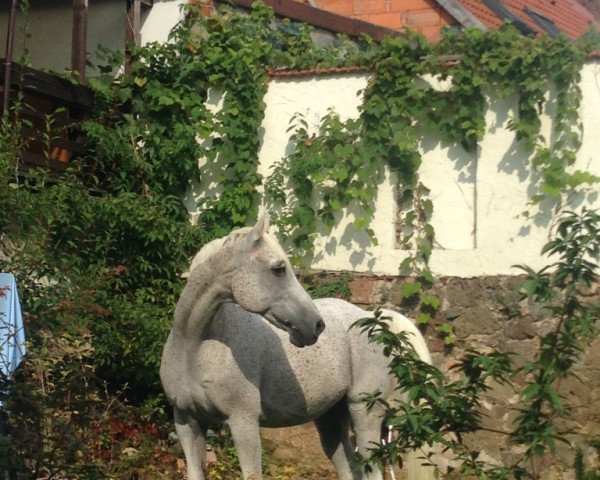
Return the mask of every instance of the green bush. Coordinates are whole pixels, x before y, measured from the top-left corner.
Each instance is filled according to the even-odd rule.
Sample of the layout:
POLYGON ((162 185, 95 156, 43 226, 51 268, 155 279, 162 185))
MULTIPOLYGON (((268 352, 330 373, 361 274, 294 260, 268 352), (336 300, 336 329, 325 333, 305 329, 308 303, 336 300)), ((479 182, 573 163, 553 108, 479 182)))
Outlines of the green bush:
MULTIPOLYGON (((463 476, 493 480, 532 478, 528 460, 555 452, 557 442, 566 442, 566 433, 559 430, 557 422, 570 414, 559 390, 560 381, 573 374, 572 368, 598 333, 598 321, 600 317, 600 300, 583 296, 598 280, 598 261, 600 254, 600 213, 584 209, 581 213, 565 212, 559 219, 555 238, 542 249, 555 261, 538 272, 524 266, 518 267, 527 274, 517 288, 517 293, 540 305, 547 314, 557 320, 554 330, 542 337, 535 359, 522 365, 514 365, 510 353, 495 351, 483 354, 471 349, 453 369, 454 381, 448 381, 440 370, 419 360, 405 336, 395 336, 378 317, 358 321, 357 326, 367 333, 372 341, 381 344, 390 360, 389 366, 400 387, 407 392, 407 399, 396 405, 388 404, 375 392, 364 396, 368 406, 379 404, 384 407, 389 423, 397 432, 396 440, 374 448, 371 460, 378 464, 400 461, 399 453, 434 445, 450 453, 459 462, 459 473, 463 476), (515 462, 504 466, 490 465, 480 458, 477 444, 469 447, 465 434, 486 430, 482 425, 482 396, 490 387, 490 381, 510 385, 515 378, 524 373, 527 381, 516 392, 520 400, 518 411, 512 431, 494 433, 508 437, 511 443, 520 446, 523 453, 515 462)), ((578 456, 578 470, 581 478, 596 478, 594 471, 583 476, 581 460, 578 456)))

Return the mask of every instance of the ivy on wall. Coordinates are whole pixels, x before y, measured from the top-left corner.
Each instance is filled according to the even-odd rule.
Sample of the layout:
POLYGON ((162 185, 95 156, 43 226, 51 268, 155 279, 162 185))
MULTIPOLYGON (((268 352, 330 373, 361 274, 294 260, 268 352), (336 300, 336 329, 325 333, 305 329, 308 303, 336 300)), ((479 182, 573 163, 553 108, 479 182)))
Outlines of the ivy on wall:
MULTIPOLYGON (((295 137, 297 148, 287 161, 281 162, 275 180, 279 181, 282 167, 292 173, 296 167, 292 164, 319 157, 331 155, 335 147, 343 159, 342 146, 357 145, 355 154, 361 157, 360 164, 371 174, 379 170, 371 168, 371 163, 386 164, 397 174, 401 190, 400 200, 421 203, 421 208, 413 208, 406 220, 407 227, 430 214, 430 204, 423 204, 419 191, 418 170, 421 163, 418 132, 424 131, 420 127, 437 133, 443 142, 458 142, 468 151, 474 151, 485 130, 486 95, 518 95, 518 113, 508 124, 531 154, 531 168, 541 174, 533 201, 538 202, 546 195, 557 197, 571 189, 596 182, 597 178, 583 171, 570 171, 579 145, 578 112, 581 96, 579 86, 580 70, 585 58, 585 49, 561 36, 557 39, 524 37, 508 25, 496 31, 448 32, 438 45, 429 45, 418 37, 390 39, 372 48, 366 57, 373 65, 374 75, 365 92, 360 118, 333 126, 334 117, 325 118, 319 135, 308 138, 305 129, 298 130, 295 137), (540 117, 546 99, 543 95, 553 83, 556 87, 557 101, 553 141, 540 136, 540 117), (451 80, 451 87, 444 92, 416 80, 425 75, 451 80), (448 58, 459 58, 454 63, 448 58)), ((370 187, 373 175, 350 179, 359 181, 359 188, 370 187)), ((342 198, 349 181, 345 177, 338 192, 328 194, 342 198)), ((322 173, 313 181, 303 179, 314 187, 324 183, 322 173)), ((299 185, 294 185, 298 198, 307 196, 299 185)), ((324 173, 331 168, 330 161, 324 160, 322 169, 324 173)), ((336 202, 334 210, 339 210, 340 204, 336 202)), ((351 199, 341 203, 346 207, 351 199)), ((332 223, 328 214, 325 222, 332 223)))
MULTIPOLYGON (((405 209, 403 246, 418 252, 412 264, 429 259, 434 233, 426 221, 432 211, 426 188, 419 181, 421 128, 437 133, 442 141, 461 144, 467 151, 474 151, 485 130, 486 94, 505 96, 515 94, 519 97, 517 114, 508 124, 531 154, 532 168, 541 174, 534 202, 598 180, 585 172, 570 171, 578 144, 579 71, 591 42, 576 44, 563 37, 524 37, 509 25, 495 31, 448 31, 435 46, 416 35, 387 39, 379 45, 365 39, 353 44, 340 37, 324 48, 312 42, 309 27, 289 22, 275 23, 272 11, 257 1, 249 16, 224 7, 220 14, 206 18, 197 7, 189 7, 184 21, 173 30, 169 43, 147 45, 134 51, 131 76, 121 76, 115 85, 110 75, 92 84, 109 99, 130 106, 136 123, 145 127, 132 135, 132 147, 141 158, 137 178, 153 189, 166 189, 172 194, 183 194, 190 179, 198 179, 197 158, 207 158, 206 171, 216 164, 220 194, 202 199, 200 207, 202 225, 213 237, 245 223, 255 215, 259 199, 256 187, 264 181, 257 172, 258 130, 263 119, 268 68, 303 68, 311 66, 358 65, 372 67, 374 75, 365 91, 359 119, 341 121, 333 111, 323 119, 319 134, 311 134, 300 114, 290 135, 296 151, 280 161, 265 186, 269 202, 283 210, 277 221, 301 257, 309 253, 319 224, 330 230, 340 212, 349 206, 359 207, 355 227, 369 230, 373 199, 385 165, 397 174, 400 200, 405 209), (540 137, 540 116, 548 87, 553 84, 558 92, 553 140, 540 137), (225 92, 222 108, 216 114, 205 107, 209 87, 225 92), (451 81, 449 89, 440 92, 418 78, 428 75, 451 81), (293 192, 291 197, 281 192, 286 185, 293 192)), ((119 125, 125 127, 134 120, 126 115, 119 125)), ((105 70, 109 72, 123 59, 118 57, 105 70)))
MULTIPOLYGON (((218 15, 206 17, 198 6, 188 6, 184 20, 173 29, 168 43, 152 43, 132 50, 131 74, 121 76, 114 83, 113 73, 123 61, 122 56, 111 52, 101 70, 105 75, 89 81, 107 102, 129 111, 116 125, 123 130, 134 122, 138 131, 124 133, 132 141, 129 148, 110 148, 110 154, 122 151, 130 158, 139 157, 137 178, 148 188, 180 195, 185 193, 191 180, 200 181, 204 171, 198 171, 198 158, 207 159, 206 173, 213 173, 220 193, 204 196, 200 202, 202 228, 206 235, 206 240, 226 234, 233 228, 245 225, 255 216, 260 199, 256 188, 263 182, 257 171, 259 140, 257 133, 264 116, 264 96, 268 83, 267 66, 299 67, 336 65, 345 62, 356 53, 357 48, 342 37, 335 40, 335 47, 328 49, 319 47, 311 41, 309 26, 284 22, 273 28, 274 16, 272 10, 257 2, 248 16, 224 6, 218 15), (210 87, 224 93, 222 106, 216 113, 205 106, 210 87), (219 172, 208 172, 216 163, 219 167, 219 172)), ((101 133, 91 137, 101 144, 107 136, 101 133)), ((99 126, 95 121, 90 123, 91 132, 99 126)), ((121 176, 131 176, 129 172, 119 172, 121 176)))
MULTIPOLYGON (((319 133, 315 135, 308 134, 305 122, 299 121, 292 139, 296 147, 293 153, 278 163, 271 178, 267 180, 267 191, 275 202, 284 205, 279 220, 280 228, 291 241, 299 258, 310 258, 316 232, 330 231, 339 213, 349 207, 360 210, 353 225, 366 229, 374 240, 369 224, 372 213, 372 201, 385 164, 398 178, 398 202, 402 210, 400 245, 411 253, 400 266, 400 273, 416 275, 415 282, 405 284, 404 295, 408 300, 419 298, 421 309, 416 322, 425 324, 440 304, 439 300, 425 291, 433 284, 433 276, 428 266, 435 240, 435 232, 429 221, 433 208, 432 202, 427 198, 428 188, 419 181, 419 170, 422 160, 419 150, 420 131, 436 132, 442 142, 459 143, 467 151, 474 151, 485 130, 486 99, 488 95, 518 95, 518 114, 509 121, 509 127, 531 155, 531 179, 536 192, 530 200, 533 206, 550 196, 556 200, 587 184, 597 182, 598 178, 586 172, 572 169, 580 140, 578 117, 581 94, 578 84, 586 48, 563 37, 557 39, 524 37, 509 25, 495 31, 469 30, 465 32, 448 31, 437 46, 428 44, 420 37, 394 38, 372 46, 364 57, 365 63, 373 66, 374 74, 365 92, 360 118, 341 122, 334 112, 323 119, 319 133), (555 85, 557 98, 552 140, 543 138, 540 133, 542 111, 546 102, 545 93, 551 85, 555 85), (450 81, 450 87, 443 92, 418 79, 426 75, 450 81), (280 193, 286 178, 293 193, 291 197, 280 193)), ((442 333, 450 334, 449 325, 442 325, 442 333)), ((453 336, 445 335, 449 344, 453 336)))
MULTIPOLYGON (((340 36, 325 48, 312 42, 309 27, 289 22, 275 23, 272 11, 257 1, 249 16, 227 8, 207 19, 196 6, 188 9, 186 19, 173 30, 169 44, 151 44, 134 51, 133 72, 116 83, 95 85, 130 106, 139 129, 131 144, 137 156, 143 156, 138 177, 151 189, 165 189, 181 196, 191 179, 208 174, 219 186, 216 193, 210 192, 199 201, 199 219, 204 240, 220 236, 254 218, 260 199, 256 188, 264 182, 267 204, 273 208, 274 219, 298 264, 311 262, 317 232, 327 234, 349 207, 355 216, 354 228, 366 231, 373 242, 377 241, 369 225, 373 212, 373 200, 386 165, 398 178, 398 203, 402 211, 399 244, 408 251, 406 259, 399 267, 399 273, 416 276, 414 282, 405 285, 405 298, 422 302, 418 323, 427 323, 439 305, 439 300, 426 292, 434 280, 428 265, 436 235, 429 221, 433 208, 427 188, 419 179, 421 131, 435 132, 442 142, 458 143, 467 151, 474 151, 484 134, 487 95, 518 95, 518 109, 508 126, 530 154, 532 177, 536 192, 531 198, 532 206, 549 196, 558 199, 568 192, 599 180, 585 171, 571 171, 580 139, 578 120, 580 70, 593 41, 574 43, 566 38, 524 37, 509 24, 495 31, 447 31, 438 44, 432 45, 417 35, 388 39, 377 45, 366 38, 352 44, 340 36), (297 115, 290 130, 293 153, 278 162, 271 176, 263 180, 257 171, 260 126, 263 117, 268 68, 296 68, 358 65, 372 68, 374 74, 365 91, 359 118, 343 121, 332 111, 323 119, 317 134, 311 133, 301 115, 297 115), (556 87, 556 111, 552 140, 540 136, 541 116, 549 86, 556 87), (215 113, 204 107, 210 87, 225 93, 222 107, 215 113), (421 80, 425 75, 449 81, 450 87, 442 92, 421 80), (196 162, 202 156, 208 161, 198 173, 196 162)), ((124 127, 134 122, 125 116, 124 127)))

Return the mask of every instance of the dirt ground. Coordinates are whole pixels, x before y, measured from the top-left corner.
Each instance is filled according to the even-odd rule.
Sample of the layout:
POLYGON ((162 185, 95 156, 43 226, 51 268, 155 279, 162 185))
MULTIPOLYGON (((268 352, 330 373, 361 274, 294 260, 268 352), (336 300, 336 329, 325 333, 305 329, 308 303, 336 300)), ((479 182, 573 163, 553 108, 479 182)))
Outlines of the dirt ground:
POLYGON ((265 472, 267 477, 275 479, 284 478, 291 480, 316 480, 320 479, 327 480, 336 480, 337 476, 331 464, 322 451, 318 435, 313 423, 309 423, 298 427, 274 429, 262 429, 261 434, 264 449, 268 452, 270 472, 265 472))
MULTIPOLYGON (((269 479, 288 480, 338 480, 332 465, 322 451, 317 431, 312 422, 301 426, 276 429, 261 429, 261 436, 264 448, 268 454, 270 471, 265 473, 265 477, 269 479)), ((401 480, 402 476, 399 470, 394 470, 395 480, 401 480)), ((386 480, 392 479, 390 472, 386 471, 386 480)))

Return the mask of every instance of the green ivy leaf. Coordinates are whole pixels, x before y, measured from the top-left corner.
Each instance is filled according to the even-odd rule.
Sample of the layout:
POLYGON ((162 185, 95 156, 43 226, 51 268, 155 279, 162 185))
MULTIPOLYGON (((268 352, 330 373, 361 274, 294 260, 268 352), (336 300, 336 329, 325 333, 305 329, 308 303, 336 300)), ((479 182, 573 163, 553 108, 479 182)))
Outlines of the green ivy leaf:
POLYGON ((439 331, 444 334, 448 335, 452 334, 453 330, 453 329, 452 325, 446 322, 443 322, 439 327, 439 331))
POLYGON ((425 305, 429 306, 435 310, 439 309, 440 303, 440 299, 437 297, 432 295, 424 294, 421 298, 421 302, 425 305))
POLYGON ((422 284, 418 281, 414 281, 416 282, 409 282, 404 284, 403 289, 403 294, 404 298, 409 298, 415 295, 421 291, 422 289, 422 284))
POLYGON ((159 97, 159 105, 169 106, 174 104, 175 102, 171 97, 164 95, 163 95, 159 97))

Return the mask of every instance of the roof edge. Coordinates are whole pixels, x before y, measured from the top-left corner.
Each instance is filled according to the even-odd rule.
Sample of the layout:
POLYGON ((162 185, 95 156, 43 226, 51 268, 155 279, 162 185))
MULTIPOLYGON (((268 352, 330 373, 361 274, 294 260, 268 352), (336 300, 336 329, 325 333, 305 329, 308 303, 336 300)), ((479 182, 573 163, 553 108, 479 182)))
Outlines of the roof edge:
POLYGON ((328 67, 320 68, 320 67, 305 69, 290 69, 286 68, 276 69, 270 69, 266 72, 270 78, 277 77, 295 77, 316 76, 320 76, 342 74, 356 74, 372 72, 372 68, 365 66, 351 66, 347 67, 328 67))
POLYGON ((443 9, 464 27, 471 27, 483 30, 488 30, 487 26, 469 10, 461 4, 459 0, 435 0, 443 9))
MULTIPOLYGON (((349 66, 345 67, 319 67, 304 69, 285 68, 267 69, 268 78, 287 78, 298 77, 321 76, 343 74, 348 74, 375 73, 374 67, 364 66, 349 66)), ((459 63, 462 57, 461 55, 446 55, 439 58, 439 64, 442 66, 455 66, 459 63)), ((595 61, 600 60, 600 51, 594 51, 587 54, 586 61, 595 61)))

